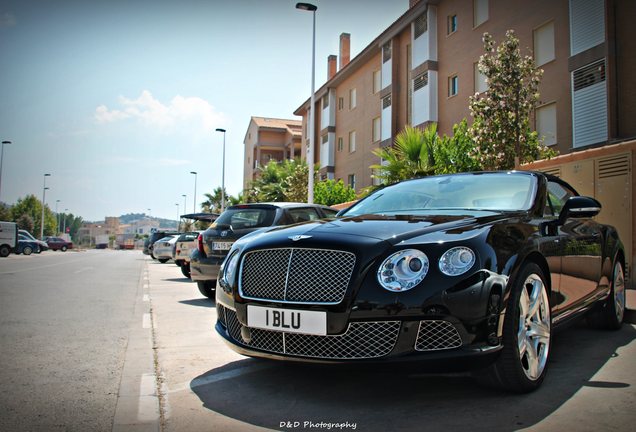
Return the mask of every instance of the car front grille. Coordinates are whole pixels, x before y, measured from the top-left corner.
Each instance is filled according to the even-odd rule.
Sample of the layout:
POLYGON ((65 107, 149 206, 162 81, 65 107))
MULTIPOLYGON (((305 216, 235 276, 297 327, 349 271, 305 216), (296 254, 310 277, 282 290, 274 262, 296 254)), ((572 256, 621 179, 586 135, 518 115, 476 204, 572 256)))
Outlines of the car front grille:
POLYGON ((418 351, 432 351, 450 349, 456 348, 462 346, 462 340, 460 334, 452 323, 444 320, 426 320, 420 322, 415 348, 418 351))
POLYGON ((218 304, 219 320, 225 324, 232 339, 245 346, 263 351, 286 355, 297 356, 318 359, 331 359, 335 360, 376 358, 388 355, 396 344, 400 327, 400 321, 362 322, 352 322, 345 333, 341 335, 329 335, 323 336, 281 332, 259 329, 249 328, 250 340, 243 339, 242 331, 245 327, 241 325, 236 316, 237 312, 218 304))
POLYGON ((292 248, 283 248, 254 251, 247 253, 242 261, 239 285, 239 292, 242 297, 249 299, 274 301, 305 304, 336 304, 342 301, 346 292, 355 264, 355 253, 331 250, 292 248))

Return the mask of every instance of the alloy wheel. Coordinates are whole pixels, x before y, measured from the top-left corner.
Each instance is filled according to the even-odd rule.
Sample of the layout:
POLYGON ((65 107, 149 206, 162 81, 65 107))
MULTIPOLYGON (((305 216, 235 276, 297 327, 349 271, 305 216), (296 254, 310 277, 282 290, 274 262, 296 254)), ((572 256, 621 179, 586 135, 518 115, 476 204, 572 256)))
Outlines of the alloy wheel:
POLYGON ((621 263, 617 262, 614 267, 613 282, 613 286, 614 300, 616 316, 618 322, 622 322, 623 320, 626 299, 624 275, 621 263))
POLYGON ((530 274, 524 283, 519 302, 519 324, 517 338, 519 359, 523 370, 527 378, 534 381, 540 377, 547 363, 549 349, 550 345, 551 325, 549 301, 546 288, 541 278, 536 274, 530 274))

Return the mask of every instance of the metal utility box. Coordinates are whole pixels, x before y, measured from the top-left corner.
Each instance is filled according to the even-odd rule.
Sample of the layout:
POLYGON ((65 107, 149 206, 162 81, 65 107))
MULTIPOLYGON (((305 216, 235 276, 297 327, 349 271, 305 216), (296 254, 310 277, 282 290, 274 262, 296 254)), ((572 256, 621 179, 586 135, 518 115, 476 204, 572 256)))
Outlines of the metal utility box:
POLYGON ((543 171, 560 177, 572 185, 580 194, 596 198, 602 205, 602 211, 596 218, 599 222, 615 226, 624 244, 626 253, 627 282, 629 288, 634 288, 633 274, 635 269, 634 242, 634 226, 633 203, 636 190, 632 173, 633 162, 636 151, 636 140, 624 143, 606 146, 568 154, 554 158, 550 160, 538 161, 521 167, 526 170, 543 171))

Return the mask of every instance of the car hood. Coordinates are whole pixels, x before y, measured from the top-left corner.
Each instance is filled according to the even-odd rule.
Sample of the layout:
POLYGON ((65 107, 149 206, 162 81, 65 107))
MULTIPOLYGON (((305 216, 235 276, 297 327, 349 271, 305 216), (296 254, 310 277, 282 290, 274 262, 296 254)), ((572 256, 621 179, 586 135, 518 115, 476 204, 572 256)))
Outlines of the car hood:
POLYGON ((512 213, 488 212, 478 212, 454 215, 437 215, 423 216, 401 215, 390 216, 380 215, 366 215, 313 222, 273 228, 253 234, 246 239, 252 242, 260 238, 268 243, 281 241, 285 241, 312 237, 317 240, 322 237, 327 238, 362 237, 395 244, 412 238, 434 233, 451 234, 468 233, 479 227, 512 217, 512 213))

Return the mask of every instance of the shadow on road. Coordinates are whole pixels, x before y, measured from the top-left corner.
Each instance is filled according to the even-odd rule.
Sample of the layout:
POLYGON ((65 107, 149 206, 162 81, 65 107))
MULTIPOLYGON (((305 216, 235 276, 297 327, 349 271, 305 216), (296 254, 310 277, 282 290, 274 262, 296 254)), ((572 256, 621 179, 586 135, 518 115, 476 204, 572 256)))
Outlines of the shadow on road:
POLYGON ((185 300, 179 301, 179 303, 187 305, 203 307, 209 308, 213 308, 216 306, 214 300, 207 298, 199 298, 197 299, 185 300))
POLYGON ((618 356, 617 350, 636 339, 636 330, 628 324, 615 333, 593 330, 580 324, 555 335, 551 362, 546 380, 538 391, 523 395, 505 393, 480 386, 469 374, 425 374, 398 364, 386 364, 363 367, 300 364, 251 359, 241 360, 207 372, 191 381, 191 389, 201 400, 205 408, 253 425, 281 430, 303 430, 303 421, 356 423, 357 430, 368 431, 460 430, 481 431, 511 431, 535 425, 554 412, 583 387, 614 389, 628 387, 629 383, 592 381, 592 377, 611 359, 618 356), (293 427, 294 422, 299 422, 297 428, 293 427))

